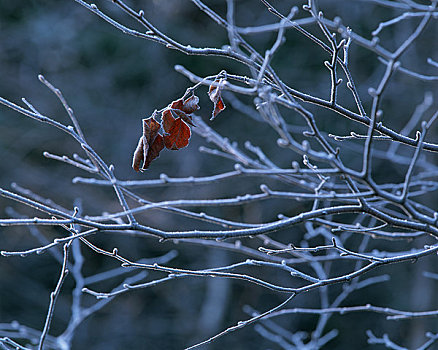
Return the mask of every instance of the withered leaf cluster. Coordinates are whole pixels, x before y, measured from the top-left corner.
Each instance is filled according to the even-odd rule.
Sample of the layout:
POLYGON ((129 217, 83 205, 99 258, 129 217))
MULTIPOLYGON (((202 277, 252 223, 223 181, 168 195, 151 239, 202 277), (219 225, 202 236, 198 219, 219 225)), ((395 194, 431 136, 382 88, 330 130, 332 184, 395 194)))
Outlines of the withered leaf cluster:
MULTIPOLYGON (((193 92, 187 97, 183 97, 171 103, 160 113, 156 112, 150 117, 143 120, 143 133, 134 152, 132 166, 135 171, 142 171, 147 170, 153 160, 157 158, 164 147, 170 150, 178 150, 187 146, 191 136, 190 126, 195 126, 192 121, 192 114, 199 109, 199 99, 193 92), (159 117, 161 113, 161 120, 159 123, 155 118, 159 117)), ((212 113, 212 120, 219 113, 226 108, 221 96, 221 93, 225 83, 225 78, 218 76, 210 86, 208 93, 210 99, 214 104, 214 109, 212 113)))

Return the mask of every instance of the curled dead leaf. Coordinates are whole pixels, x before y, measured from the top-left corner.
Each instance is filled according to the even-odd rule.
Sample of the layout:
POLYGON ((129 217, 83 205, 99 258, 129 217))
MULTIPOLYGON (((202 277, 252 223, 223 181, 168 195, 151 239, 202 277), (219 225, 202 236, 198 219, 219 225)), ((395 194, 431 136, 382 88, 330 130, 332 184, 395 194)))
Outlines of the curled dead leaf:
POLYGON ((164 148, 164 141, 162 136, 159 132, 161 125, 152 118, 154 117, 150 117, 143 120, 143 134, 140 138, 136 149, 134 153, 132 166, 135 171, 146 170, 149 166, 152 161, 159 156, 160 151, 164 148), (143 162, 142 168, 140 167, 143 162))
POLYGON ((212 112, 212 117, 209 119, 212 120, 222 111, 226 108, 221 95, 223 89, 225 85, 226 80, 223 76, 221 78, 219 74, 211 85, 210 85, 208 93, 210 99, 214 104, 214 108, 212 112))
POLYGON ((143 149, 144 145, 144 136, 141 136, 139 140, 138 144, 134 152, 132 164, 132 167, 137 173, 140 169, 140 165, 141 167, 142 162, 144 162, 144 153, 143 149))

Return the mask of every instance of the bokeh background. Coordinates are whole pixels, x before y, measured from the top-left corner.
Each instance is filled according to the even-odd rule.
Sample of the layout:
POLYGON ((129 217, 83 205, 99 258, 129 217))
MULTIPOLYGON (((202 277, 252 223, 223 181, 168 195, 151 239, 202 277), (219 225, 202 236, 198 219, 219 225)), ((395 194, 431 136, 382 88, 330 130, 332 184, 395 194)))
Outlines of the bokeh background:
MULTIPOLYGON (((175 152, 163 152, 146 173, 138 174, 131 169, 131 156, 141 132, 141 119, 181 96, 190 84, 186 78, 175 72, 174 65, 181 64, 201 76, 216 74, 223 69, 237 74, 250 75, 244 66, 220 58, 187 56, 154 43, 125 35, 72 1, 40 0, 0 1, 0 96, 20 104, 23 96, 44 114, 64 123, 69 123, 68 118, 54 95, 38 81, 37 75, 42 74, 63 93, 76 115, 88 141, 108 164, 114 164, 116 176, 121 179, 154 179, 161 173, 176 177, 210 175, 233 169, 233 162, 199 152, 198 148, 207 143, 194 133, 189 148, 175 152)), ((155 287, 126 294, 116 299, 81 325, 73 342, 73 349, 180 349, 203 339, 247 317, 242 308, 248 304, 261 311, 280 303, 283 297, 240 281, 194 278, 174 281, 155 287)), ((78 144, 59 130, 32 120, 0 105, 0 187, 10 189, 13 182, 70 209, 79 198, 84 212, 93 215, 119 210, 118 205, 111 188, 72 184, 72 178, 88 174, 68 165, 43 157, 44 150, 61 155, 82 154, 78 144)), ((49 298, 59 275, 59 265, 50 254, 20 258, 0 258, 0 323, 15 321, 42 330, 49 298)), ((373 304, 407 310, 426 310, 438 308, 437 294, 438 281, 423 277, 422 271, 438 272, 435 258, 429 257, 415 264, 386 267, 377 272, 390 274, 392 282, 358 292, 347 300, 348 305, 373 304)), ((228 43, 227 34, 189 1, 181 0, 161 1, 129 1, 135 9, 144 8, 147 17, 164 32, 187 45, 220 47, 228 43)), ((330 79, 322 60, 328 59, 321 50, 296 32, 288 31, 285 43, 272 62, 282 79, 298 90, 328 99, 330 79)), ((385 320, 384 316, 371 314, 354 314, 332 317, 327 329, 338 328, 341 334, 325 347, 331 349, 367 348, 365 330, 383 331, 408 346, 421 345, 425 331, 438 331, 436 319, 397 322, 385 320)), ((132 259, 151 258, 175 249, 179 253, 170 265, 191 268, 223 265, 242 260, 238 254, 189 244, 160 243, 156 240, 107 234, 93 239, 108 250, 116 246, 132 259)), ((228 109, 210 126, 241 145, 247 140, 259 146, 283 168, 301 158, 277 147, 275 134, 228 104, 228 109)), ((395 130, 402 128, 427 91, 437 99, 437 82, 422 82, 397 73, 383 101, 386 122, 395 130)), ((320 6, 327 18, 338 16, 357 33, 368 38, 379 22, 393 17, 398 13, 392 9, 361 1, 334 1, 320 1, 320 6)), ((139 192, 153 201, 182 198, 210 198, 257 192, 263 179, 241 180, 233 179, 211 185, 146 189, 139 192)), ((351 69, 365 106, 369 110, 371 101, 366 89, 376 86, 385 70, 372 52, 353 44, 351 48, 351 69)), ((291 214, 299 212, 304 204, 276 201, 269 205, 258 203, 237 207, 211 209, 211 213, 246 222, 274 221, 276 213, 291 214)), ((427 57, 437 59, 436 34, 437 25, 435 18, 429 29, 405 56, 403 63, 425 74, 437 74, 437 69, 425 63, 427 57)), ((212 344, 210 349, 277 349, 276 345, 260 336, 249 326, 212 344)), ((241 27, 275 22, 276 18, 258 1, 237 0, 236 5, 236 24, 241 27)), ((26 227, 0 227, 0 250, 14 250, 30 248, 38 244, 26 227)), ((157 211, 140 217, 149 225, 171 230, 200 227, 197 222, 157 211)), ((350 130, 365 131, 330 112, 309 106, 310 110, 317 111, 319 125, 323 131, 347 135, 350 130)), ((73 282, 67 279, 56 309, 51 334, 56 335, 63 331, 69 318, 73 282)), ((397 48, 415 27, 416 21, 389 28, 382 33, 381 40, 390 51, 397 48)), ((86 260, 83 273, 89 276, 118 266, 115 262, 82 249, 86 260)), ((292 332, 313 330, 317 317, 293 315, 279 319, 279 323, 292 332)), ((403 176, 405 167, 377 161, 375 165, 376 178, 392 181, 403 176)), ((262 54, 275 40, 275 32, 246 37, 262 54)), ((12 209, 21 215, 36 215, 27 208, 0 198, 0 217, 8 217, 12 209)), ((97 6, 129 26, 140 27, 108 1, 101 1, 97 6)), ((415 243, 378 241, 374 246, 382 251, 422 247, 422 240, 415 243)), ((317 307, 318 293, 313 292, 296 298, 292 306, 317 307)), ((207 121, 212 110, 205 88, 200 88, 200 116, 207 121)), ((279 237, 299 243, 303 236, 303 227, 297 227, 279 237)), ((226 1, 213 0, 207 3, 221 15, 226 16, 226 1)), ((351 143, 350 162, 360 161, 360 148, 351 143)), ((53 228, 44 228, 43 232, 49 240, 64 233, 53 228)), ((283 13, 301 2, 285 2, 276 4, 283 13)), ((115 284, 110 281, 99 286, 100 291, 110 290, 115 284)), ((351 97, 341 91, 346 106, 354 105, 351 97)), ((436 198, 425 198, 426 204, 436 208, 436 198)), ((252 98, 239 97, 244 104, 252 105, 252 98)), ((333 296, 343 288, 333 287, 333 296)), ((431 140, 437 135, 434 129, 429 136, 431 140)), ((272 276, 280 282, 284 275, 272 276)), ((310 30, 320 36, 315 26, 310 30)), ((260 242, 247 243, 258 247, 260 242)))

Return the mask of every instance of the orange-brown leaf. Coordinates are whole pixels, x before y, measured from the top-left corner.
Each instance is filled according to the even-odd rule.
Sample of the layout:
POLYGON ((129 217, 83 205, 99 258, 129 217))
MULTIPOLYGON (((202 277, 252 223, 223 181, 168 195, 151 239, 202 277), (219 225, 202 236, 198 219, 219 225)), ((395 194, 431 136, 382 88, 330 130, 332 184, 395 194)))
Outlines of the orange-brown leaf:
POLYGON ((174 118, 170 109, 167 109, 163 112, 162 121, 163 128, 166 134, 164 136, 164 144, 166 148, 173 150, 177 150, 185 147, 188 145, 191 134, 189 126, 183 121, 180 117, 174 118))
POLYGON ((184 120, 183 121, 192 126, 195 126, 192 121, 192 116, 191 116, 187 114, 183 111, 178 109, 171 109, 172 114, 174 117, 175 118, 179 117, 184 120))
POLYGON ((182 111, 187 114, 191 114, 193 113, 200 108, 198 104, 199 102, 199 98, 195 95, 193 94, 185 99, 182 98, 172 102, 170 106, 170 108, 174 109, 178 109, 182 111))

